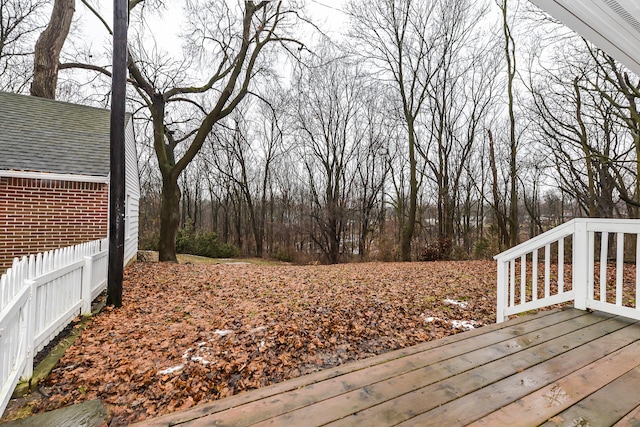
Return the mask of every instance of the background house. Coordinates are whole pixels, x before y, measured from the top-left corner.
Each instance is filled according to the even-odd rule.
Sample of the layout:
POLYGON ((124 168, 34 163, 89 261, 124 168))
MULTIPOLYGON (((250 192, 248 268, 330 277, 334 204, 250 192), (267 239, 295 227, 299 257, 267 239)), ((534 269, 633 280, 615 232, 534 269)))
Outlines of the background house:
MULTIPOLYGON (((0 271, 9 267, 13 258, 106 237, 108 233, 108 222, 110 123, 110 110, 96 108, 10 93, 0 92, 0 266, 0 271)), ((138 206, 140 194, 136 152, 132 122, 129 115, 126 127, 126 184, 125 263, 137 254, 138 228, 138 206)))

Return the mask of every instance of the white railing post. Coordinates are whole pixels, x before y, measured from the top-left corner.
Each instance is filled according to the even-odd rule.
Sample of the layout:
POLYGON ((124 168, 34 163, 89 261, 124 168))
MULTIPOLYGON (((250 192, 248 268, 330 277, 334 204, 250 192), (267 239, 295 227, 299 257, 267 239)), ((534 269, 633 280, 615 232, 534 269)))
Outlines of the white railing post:
POLYGON ((497 262, 497 305, 496 322, 499 323, 503 322, 505 319, 506 306, 508 294, 508 270, 509 262, 498 259, 497 262))
POLYGON ((93 260, 92 256, 84 256, 84 264, 82 276, 81 291, 82 304, 81 309, 81 314, 86 315, 91 313, 92 292, 93 266, 93 260))
POLYGON ((574 225, 572 263, 572 285, 574 292, 574 305, 576 309, 587 310, 588 286, 588 246, 587 223, 585 219, 576 219, 574 225))

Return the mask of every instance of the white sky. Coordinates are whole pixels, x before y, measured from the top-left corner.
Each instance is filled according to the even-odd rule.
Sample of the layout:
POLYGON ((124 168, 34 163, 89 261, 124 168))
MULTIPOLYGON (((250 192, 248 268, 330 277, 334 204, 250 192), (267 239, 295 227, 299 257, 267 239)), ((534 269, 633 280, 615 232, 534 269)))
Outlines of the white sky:
MULTIPOLYGON (((175 52, 181 49, 178 33, 183 24, 182 1, 167 1, 165 11, 147 20, 146 25, 164 51, 175 52)), ((339 38, 348 20, 347 15, 341 11, 344 6, 344 0, 307 0, 307 6, 308 14, 322 31, 332 38, 339 38)), ((74 24, 78 26, 80 39, 92 47, 92 53, 98 54, 107 50, 107 45, 111 43, 111 38, 101 22, 81 3, 81 2, 77 2, 74 24)), ((91 2, 112 28, 113 15, 112 0, 95 0, 91 2)))
POLYGON ((340 32, 344 30, 348 20, 347 15, 343 12, 344 8, 344 0, 308 0, 308 6, 309 14, 314 18, 318 18, 316 24, 326 33, 330 36, 338 36, 340 32))

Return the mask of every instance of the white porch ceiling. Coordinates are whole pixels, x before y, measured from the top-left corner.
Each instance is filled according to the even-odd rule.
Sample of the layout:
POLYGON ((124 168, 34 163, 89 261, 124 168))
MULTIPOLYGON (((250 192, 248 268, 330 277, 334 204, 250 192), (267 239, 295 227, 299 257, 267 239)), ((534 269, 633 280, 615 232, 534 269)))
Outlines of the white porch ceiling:
POLYGON ((634 0, 529 0, 533 3, 560 21, 631 69, 635 73, 640 75, 640 1, 634 0))

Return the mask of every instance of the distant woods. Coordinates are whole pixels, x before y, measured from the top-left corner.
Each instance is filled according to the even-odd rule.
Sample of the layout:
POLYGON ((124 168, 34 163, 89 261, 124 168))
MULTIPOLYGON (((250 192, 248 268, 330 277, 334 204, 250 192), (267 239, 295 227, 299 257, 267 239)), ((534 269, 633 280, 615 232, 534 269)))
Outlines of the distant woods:
MULTIPOLYGON (((351 0, 344 6, 349 19, 342 38, 331 40, 316 31, 315 20, 295 2, 264 2, 186 0, 181 34, 182 52, 168 51, 146 25, 169 5, 160 0, 131 1, 129 110, 134 113, 142 183, 140 244, 148 249, 163 246, 168 261, 176 247, 205 251, 214 244, 231 254, 270 257, 289 261, 414 260, 419 259, 486 258, 575 216, 640 217, 640 125, 638 76, 523 1, 509 0, 351 0)), ((4 32, 0 33, 0 89, 24 93, 37 80, 15 70, 30 69, 36 40, 47 23, 42 4, 35 1, 0 0, 4 32)), ((74 25, 61 53, 57 98, 108 106, 109 50, 83 44, 74 25)))

